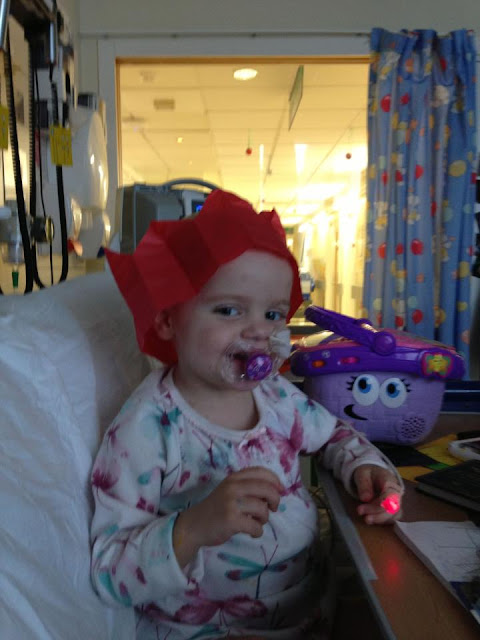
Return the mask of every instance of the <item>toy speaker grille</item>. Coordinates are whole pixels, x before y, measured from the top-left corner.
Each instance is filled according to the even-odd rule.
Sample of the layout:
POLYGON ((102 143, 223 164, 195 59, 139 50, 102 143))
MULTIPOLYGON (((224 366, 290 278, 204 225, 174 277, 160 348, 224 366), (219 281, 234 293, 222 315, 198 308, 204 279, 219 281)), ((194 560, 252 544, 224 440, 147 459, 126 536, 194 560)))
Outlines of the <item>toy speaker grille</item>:
POLYGON ((423 417, 415 416, 408 416, 403 419, 400 426, 400 441, 407 442, 414 442, 421 439, 425 435, 426 425, 426 421, 423 417))

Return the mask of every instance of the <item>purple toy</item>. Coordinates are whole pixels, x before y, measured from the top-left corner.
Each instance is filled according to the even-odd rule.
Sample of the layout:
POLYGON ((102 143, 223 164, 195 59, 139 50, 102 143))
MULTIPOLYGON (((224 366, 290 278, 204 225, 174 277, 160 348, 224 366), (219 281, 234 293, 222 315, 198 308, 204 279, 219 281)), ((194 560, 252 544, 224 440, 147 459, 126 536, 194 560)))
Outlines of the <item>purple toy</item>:
POLYGON ((426 437, 432 428, 440 411, 446 378, 461 378, 464 373, 463 359, 452 348, 440 343, 423 339, 408 333, 391 330, 375 330, 366 319, 358 320, 312 305, 305 312, 306 318, 326 330, 297 341, 290 359, 292 373, 305 377, 305 392, 336 415, 346 420, 373 441, 407 444, 417 443, 426 437))

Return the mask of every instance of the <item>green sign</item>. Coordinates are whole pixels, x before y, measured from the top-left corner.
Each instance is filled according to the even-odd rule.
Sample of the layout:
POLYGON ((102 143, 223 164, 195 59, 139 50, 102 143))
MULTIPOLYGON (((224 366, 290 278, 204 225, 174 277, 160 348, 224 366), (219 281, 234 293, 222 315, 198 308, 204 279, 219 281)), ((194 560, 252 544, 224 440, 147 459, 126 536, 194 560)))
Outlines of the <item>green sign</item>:
POLYGON ((301 100, 303 93, 303 88, 304 66, 302 65, 298 67, 294 82, 289 96, 289 131, 292 125, 301 100))

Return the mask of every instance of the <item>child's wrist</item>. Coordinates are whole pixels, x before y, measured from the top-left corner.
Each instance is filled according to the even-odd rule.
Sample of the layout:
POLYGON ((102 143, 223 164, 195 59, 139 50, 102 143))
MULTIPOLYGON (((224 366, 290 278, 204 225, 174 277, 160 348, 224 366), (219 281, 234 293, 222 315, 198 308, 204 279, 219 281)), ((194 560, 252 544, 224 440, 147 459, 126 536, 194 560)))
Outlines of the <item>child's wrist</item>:
POLYGON ((200 541, 196 539, 195 527, 189 521, 188 510, 179 514, 175 522, 172 534, 172 545, 178 561, 182 568, 192 560, 199 550, 202 545, 200 541))

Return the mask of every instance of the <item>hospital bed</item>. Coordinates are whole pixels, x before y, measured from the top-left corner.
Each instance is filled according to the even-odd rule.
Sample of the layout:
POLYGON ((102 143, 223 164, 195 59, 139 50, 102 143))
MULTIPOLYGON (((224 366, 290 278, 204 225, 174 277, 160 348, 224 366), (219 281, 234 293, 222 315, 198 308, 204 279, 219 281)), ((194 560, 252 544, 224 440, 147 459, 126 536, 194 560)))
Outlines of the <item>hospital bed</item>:
POLYGON ((94 456, 104 431, 127 397, 149 371, 148 361, 138 350, 131 316, 109 273, 99 273, 80 277, 25 296, 0 297, 0 608, 0 639, 7 640, 130 640, 136 636, 133 609, 105 607, 93 591, 89 576, 89 527, 92 511, 89 476, 94 456))

